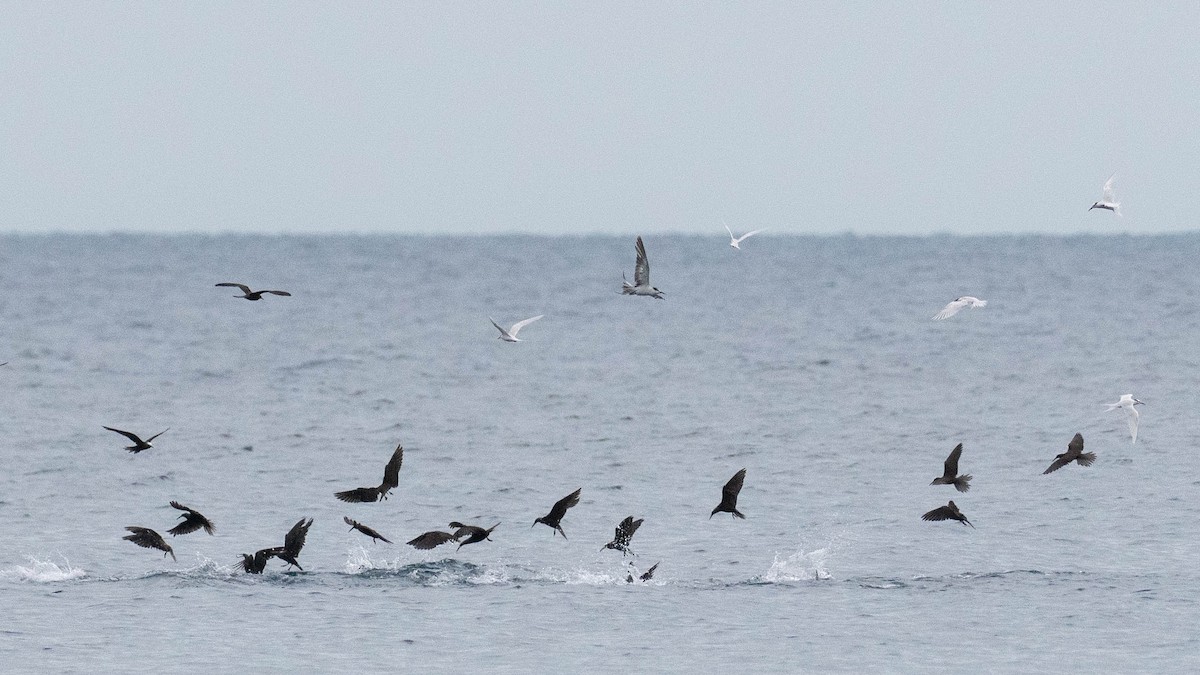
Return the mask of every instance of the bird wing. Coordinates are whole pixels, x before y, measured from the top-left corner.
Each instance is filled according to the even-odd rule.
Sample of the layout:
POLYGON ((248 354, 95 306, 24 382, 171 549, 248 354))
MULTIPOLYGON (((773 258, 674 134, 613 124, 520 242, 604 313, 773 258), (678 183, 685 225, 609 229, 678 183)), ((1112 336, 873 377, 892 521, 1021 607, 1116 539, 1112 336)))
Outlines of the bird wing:
POLYGON ((743 468, 734 475, 724 486, 722 492, 722 503, 732 506, 736 505, 736 501, 742 487, 747 470, 743 468))
POLYGON ((1072 458, 1069 457, 1068 452, 1057 456, 1055 460, 1043 473, 1043 475, 1056 471, 1071 462, 1072 458))
POLYGON ((1115 174, 1113 174, 1105 183, 1103 187, 1103 200, 1109 203, 1113 203, 1116 201, 1114 187, 1115 174))
POLYGON ((265 290, 260 293, 268 293, 273 294, 279 296, 285 296, 289 297, 292 295, 288 292, 279 290, 265 290))
POLYGON ((104 429, 112 431, 122 435, 126 437, 130 440, 137 444, 143 444, 143 441, 135 434, 131 432, 125 431, 119 429, 103 426, 104 429))
POLYGON ((632 516, 628 516, 621 522, 617 528, 614 540, 619 544, 628 545, 632 537, 642 523, 643 519, 634 520, 632 516))
POLYGON ((176 509, 184 511, 190 514, 196 514, 197 512, 190 508, 176 501, 173 500, 169 502, 170 506, 176 509))
POLYGON ((335 493, 335 497, 343 502, 356 503, 364 503, 377 501, 379 494, 378 488, 368 487, 362 487, 335 493))
POLYGON ((929 521, 941 521, 949 519, 953 519, 955 515, 953 510, 947 505, 932 510, 922 515, 922 520, 929 521))
POLYGON ((420 550, 427 550, 432 549, 442 544, 455 539, 455 535, 440 531, 430 531, 423 534, 406 543, 420 550))
POLYGON ((251 294, 251 289, 247 286, 243 284, 231 282, 223 282, 215 284, 216 287, 234 287, 238 288, 245 294, 251 294))
POLYGON ((581 493, 581 487, 569 495, 556 502, 547 517, 548 520, 557 521, 564 517, 568 509, 578 504, 581 493))
POLYGON ((736 243, 738 241, 728 226, 723 221, 723 224, 725 228, 729 234, 731 241, 736 243))
POLYGON ((301 518, 289 531, 285 536, 283 552, 289 555, 293 558, 299 554, 305 543, 307 532, 312 523, 312 519, 301 518))
POLYGON ((1136 443, 1139 419, 1139 414, 1135 407, 1131 406, 1126 407, 1128 427, 1131 434, 1132 443, 1136 443))
POLYGON ((525 326, 542 318, 545 315, 539 315, 520 321, 514 324, 510 330, 511 337, 516 337, 517 333, 525 326))
POLYGON ((398 485, 398 476, 403 460, 403 450, 402 445, 398 445, 385 467, 383 482, 379 488, 381 492, 396 488, 398 485))
POLYGON ((189 517, 174 527, 166 531, 174 536, 185 535, 196 531, 203 527, 203 521, 189 517))
POLYGON ((1073 457, 1081 453, 1084 447, 1084 440, 1081 434, 1077 432, 1068 446, 1068 452, 1067 454, 1073 457))
POLYGON ((961 298, 958 298, 948 304, 932 318, 935 320, 944 320, 958 313, 968 302, 961 298))
POLYGON ((500 331, 502 335, 510 337, 514 337, 512 335, 497 323, 489 315, 489 321, 491 321, 494 326, 500 331))
POLYGON ((961 443, 955 447, 947 458, 944 463, 944 478, 952 479, 957 476, 959 460, 961 456, 963 448, 961 443))
POLYGON ((643 581, 650 581, 653 575, 660 563, 656 563, 643 574, 641 575, 640 579, 643 581))
POLYGON ((148 444, 152 442, 156 438, 164 433, 171 428, 167 428, 162 431, 146 439, 145 443, 148 444))
POLYGON ((155 531, 149 528, 129 526, 124 529, 134 533, 123 537, 141 547, 150 548, 166 551, 170 548, 159 534, 155 531))
POLYGON ((737 240, 739 243, 744 240, 759 233, 763 232, 767 228, 761 228, 763 229, 758 229, 750 231, 744 234, 737 240))
POLYGON ((644 245, 641 237, 639 236, 636 241, 636 247, 637 257, 635 269, 635 286, 644 286, 649 285, 649 278, 650 268, 644 245))

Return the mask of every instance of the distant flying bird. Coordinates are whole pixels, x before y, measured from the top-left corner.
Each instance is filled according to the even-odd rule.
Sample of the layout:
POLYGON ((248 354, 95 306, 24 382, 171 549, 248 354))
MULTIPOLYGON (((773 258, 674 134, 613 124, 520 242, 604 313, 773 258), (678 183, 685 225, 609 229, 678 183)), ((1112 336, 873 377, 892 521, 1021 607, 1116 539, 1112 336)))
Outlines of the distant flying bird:
POLYGON ((556 502, 548 514, 545 516, 535 519, 533 525, 540 523, 547 525, 560 534, 566 539, 566 536, 560 525, 560 521, 565 515, 568 509, 578 504, 580 499, 581 491, 581 487, 569 495, 556 502))
POLYGON ((744 240, 748 238, 764 231, 765 229, 761 229, 753 230, 744 234, 740 237, 735 237, 726 224, 725 227, 731 238, 730 245, 732 248, 740 250, 740 243, 744 240))
POLYGON ((718 512, 729 512, 736 518, 745 518, 744 514, 737 510, 737 499, 743 484, 747 469, 743 468, 734 475, 724 486, 722 492, 722 501, 710 512, 710 518, 718 512))
POLYGON ((1114 173, 1105 183, 1103 187, 1103 196, 1101 200, 1094 203, 1088 210, 1090 210, 1098 208, 1113 211, 1118 217, 1121 216, 1120 208, 1120 204, 1116 199, 1113 187, 1115 175, 1114 173))
POLYGON ((959 460, 961 456, 963 448, 961 443, 955 447, 947 458, 944 463, 944 472, 943 476, 934 479, 930 485, 953 485, 959 492, 967 492, 969 489, 969 482, 973 477, 970 475, 957 476, 959 460))
MULTIPOLYGON (((661 562, 655 564, 639 577, 640 581, 646 582, 652 579, 654 573, 661 562)), ((627 583, 633 583, 634 578, 631 572, 627 577, 627 583)))
POLYGON ((472 525, 466 525, 456 521, 449 523, 449 527, 457 529, 452 537, 460 542, 457 550, 466 545, 480 542, 486 540, 490 540, 490 534, 500 523, 486 529, 472 525))
POLYGON ((643 519, 634 520, 632 516, 628 516, 615 528, 615 532, 613 540, 604 546, 601 550, 612 549, 621 551, 623 555, 633 553, 629 550, 628 546, 632 537, 642 523, 643 519))
POLYGON ((450 533, 439 531, 428 531, 405 543, 415 548, 421 550, 427 550, 432 549, 446 542, 455 540, 455 535, 450 533))
POLYGON ((128 526, 124 529, 132 533, 123 537, 124 540, 128 540, 141 547, 155 549, 164 551, 164 558, 168 553, 177 563, 177 560, 171 546, 167 544, 160 534, 153 530, 148 528, 133 526, 128 526))
POLYGON ((516 323, 507 331, 498 324, 490 316, 489 319, 501 334, 497 339, 501 339, 507 342, 521 342, 517 337, 518 332, 524 327, 542 318, 545 315, 537 315, 537 316, 520 321, 516 323))
POLYGON ((981 308, 987 306, 987 301, 970 296, 962 296, 949 303, 939 312, 933 318, 933 320, 943 320, 953 316, 966 307, 975 308, 981 308))
POLYGON ((292 296, 289 292, 278 290, 269 290, 253 291, 247 286, 243 284, 230 282, 215 283, 215 287, 235 287, 241 290, 244 295, 233 297, 243 298, 252 301, 257 301, 261 299, 264 294, 271 294, 279 296, 292 296))
POLYGON ((1135 407, 1137 405, 1143 405, 1145 403, 1135 398, 1130 394, 1123 394, 1117 403, 1108 404, 1108 412, 1122 407, 1126 411, 1128 426, 1131 436, 1131 443, 1136 443, 1139 420, 1139 414, 1135 407))
POLYGON ((649 280, 650 268, 642 238, 638 236, 636 242, 637 257, 635 269, 635 281, 632 285, 626 279, 622 271, 623 281, 622 295, 636 295, 653 297, 657 299, 664 299, 661 290, 651 286, 649 280))
POLYGON ((1057 455, 1055 460, 1043 473, 1043 475, 1050 473, 1059 469, 1073 461, 1077 461, 1080 466, 1090 466, 1096 458, 1096 454, 1089 452, 1082 452, 1084 445, 1084 440, 1080 433, 1077 433, 1069 444, 1067 452, 1057 455))
POLYGON ((970 526, 974 529, 973 524, 965 517, 952 500, 946 505, 925 513, 922 517, 923 520, 928 521, 956 520, 966 525, 970 526))
POLYGON ((385 467, 383 481, 378 487, 363 487, 335 493, 335 497, 341 501, 354 503, 367 502, 374 502, 382 499, 386 500, 389 491, 398 486, 398 475, 403 459, 403 447, 399 444, 385 467))
POLYGON ((375 530, 348 517, 344 517, 344 521, 351 527, 351 531, 356 530, 371 538, 372 538, 374 544, 377 540, 381 540, 387 543, 392 543, 375 530))
POLYGON ((156 438, 169 429, 168 428, 144 440, 134 433, 105 426, 103 426, 104 429, 115 432, 124 436, 132 441, 134 445, 125 447, 126 451, 136 454, 152 447, 151 442, 156 438))
POLYGON ((307 532, 313 522, 311 518, 307 519, 301 518, 289 531, 285 536, 284 546, 280 549, 274 549, 274 555, 289 564, 304 571, 296 559, 305 543, 307 532))
POLYGON ((173 508, 186 512, 178 516, 185 520, 167 531, 173 536, 188 534, 203 528, 205 532, 210 535, 214 535, 214 525, 210 520, 198 512, 175 501, 171 501, 170 504, 173 508))

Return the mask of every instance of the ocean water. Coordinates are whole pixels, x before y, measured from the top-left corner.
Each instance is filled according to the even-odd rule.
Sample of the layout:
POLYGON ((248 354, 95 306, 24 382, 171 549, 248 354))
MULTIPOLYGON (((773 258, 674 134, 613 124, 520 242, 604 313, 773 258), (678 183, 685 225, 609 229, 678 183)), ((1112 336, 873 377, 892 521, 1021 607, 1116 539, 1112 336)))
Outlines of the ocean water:
POLYGON ((821 238, 764 234, 732 251, 723 237, 647 236, 653 281, 667 300, 619 296, 621 273, 633 274, 633 237, 532 237, 0 236, 0 352, 3 411, 0 415, 0 662, 11 671, 848 672, 1194 671, 1200 668, 1200 462, 1195 451, 1200 430, 1200 236, 821 238), (171 538, 179 562, 121 540, 127 524, 166 530, 177 520, 170 499, 205 512, 218 532, 171 538), (301 516, 315 519, 297 572, 274 560, 260 577, 238 572, 239 554, 275 545, 301 516), (498 527, 489 543, 419 552, 401 542, 455 520, 498 527), (399 485, 385 503, 343 504, 332 493, 377 482, 395 445, 406 447, 399 485), (955 443, 965 444, 960 470, 975 477, 968 494, 930 484, 955 443), (1041 474, 1077 431, 1099 457, 1094 465, 1041 474), (709 517, 726 479, 747 468, 739 506, 748 518, 709 517), (577 487, 583 499, 562 521, 568 540, 532 521, 577 487), (601 548, 627 514, 644 519, 628 558, 601 548), (1125 392, 1144 400, 1138 443, 1131 445, 1123 413, 1104 409, 1125 392), (151 450, 132 456, 104 425, 162 435, 151 450), (989 305, 937 323, 929 318, 956 295, 978 295, 989 305), (289 290, 294 296, 242 301, 221 280, 289 290), (952 498, 977 527, 919 519, 952 498), (504 325, 539 313, 518 344, 500 342, 488 316, 504 325), (378 545, 342 524, 343 515, 363 521, 397 543, 378 545), (651 583, 626 583, 631 563, 639 571, 661 563, 651 583))

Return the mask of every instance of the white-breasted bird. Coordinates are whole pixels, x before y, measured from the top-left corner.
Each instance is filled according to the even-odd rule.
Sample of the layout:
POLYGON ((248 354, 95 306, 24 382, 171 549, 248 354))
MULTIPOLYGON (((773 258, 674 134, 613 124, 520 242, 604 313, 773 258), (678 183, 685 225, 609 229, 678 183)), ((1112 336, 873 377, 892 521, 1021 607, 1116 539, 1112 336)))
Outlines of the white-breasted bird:
POLYGON ((500 331, 501 335, 497 336, 497 339, 501 339, 507 342, 521 342, 517 337, 518 332, 525 326, 538 320, 545 315, 539 315, 514 323, 511 328, 507 331, 497 323, 490 316, 489 319, 498 330, 500 331))
POLYGON ((981 308, 987 306, 987 301, 970 296, 962 296, 949 303, 939 312, 933 318, 933 320, 944 320, 956 314, 964 308, 968 307, 975 308, 981 308))
POLYGON ((1108 404, 1107 410, 1112 411, 1120 408, 1124 408, 1127 416, 1128 427, 1131 435, 1131 445, 1136 443, 1139 421, 1139 414, 1135 407, 1137 405, 1144 405, 1144 402, 1137 399, 1131 394, 1123 394, 1117 403, 1108 404))
POLYGON ((1094 203, 1088 210, 1099 208, 1112 211, 1119 217, 1121 216, 1120 205, 1116 198, 1113 188, 1115 173, 1105 183, 1103 187, 1103 196, 1101 200, 1094 203))
POLYGON ((644 245, 640 235, 636 241, 636 247, 637 257, 635 269, 635 282, 631 285, 626 279, 622 271, 623 283, 622 294, 629 295, 653 297, 657 299, 664 299, 661 291, 650 285, 649 277, 650 269, 644 245))
POLYGON ((735 237, 730 229, 727 225, 723 223, 730 236, 730 245, 732 248, 740 250, 740 244, 743 240, 762 232, 767 228, 753 230, 744 234, 740 237, 735 237))

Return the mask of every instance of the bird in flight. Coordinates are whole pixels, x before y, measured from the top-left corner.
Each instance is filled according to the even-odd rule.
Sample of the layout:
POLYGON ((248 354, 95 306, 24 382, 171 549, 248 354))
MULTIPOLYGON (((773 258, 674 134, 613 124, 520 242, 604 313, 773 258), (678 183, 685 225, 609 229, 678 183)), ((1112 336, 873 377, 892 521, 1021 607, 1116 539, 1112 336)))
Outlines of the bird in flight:
POLYGON ((1137 405, 1143 405, 1145 403, 1135 398, 1130 394, 1123 394, 1117 403, 1108 404, 1107 410, 1110 411, 1120 408, 1124 408, 1126 412, 1128 425, 1131 436, 1131 444, 1136 443, 1139 420, 1139 414, 1135 407, 1137 405))
POLYGON ((398 473, 401 467, 403 459, 403 447, 399 444, 385 467, 383 481, 378 487, 363 487, 335 493, 336 498, 342 501, 356 503, 367 502, 373 502, 387 499, 388 492, 398 486, 398 473))
POLYGON ((311 518, 307 519, 302 518, 285 534, 284 546, 264 549, 258 551, 252 555, 248 554, 242 554, 243 560, 241 564, 244 572, 254 574, 261 574, 265 569, 267 561, 272 557, 276 557, 304 571, 296 559, 305 543, 307 532, 313 522, 311 518))
POLYGON ((432 549, 442 544, 456 539, 454 534, 441 531, 428 531, 405 543, 415 548, 421 550, 427 550, 432 549))
POLYGON ((233 297, 243 298, 252 301, 257 301, 262 299, 263 294, 271 294, 279 296, 292 296, 289 292, 278 290, 267 290, 253 291, 247 286, 243 284, 230 282, 215 283, 215 287, 235 287, 241 290, 243 295, 233 297))
POLYGON ((535 519, 533 525, 540 523, 549 526, 558 533, 563 535, 566 540, 566 536, 560 525, 560 521, 566 514, 567 510, 579 503, 581 492, 581 487, 577 490, 555 503, 549 513, 545 516, 535 519))
POLYGON ((974 529, 973 525, 962 513, 951 499, 947 505, 937 508, 926 513, 922 517, 923 520, 930 521, 957 520, 965 525, 969 525, 974 529))
POLYGON ((1095 453, 1089 452, 1083 452, 1084 440, 1081 434, 1077 433, 1069 444, 1066 452, 1057 455, 1055 460, 1043 473, 1043 475, 1053 472, 1065 466, 1074 460, 1081 466, 1090 466, 1096 458, 1095 453))
POLYGON ((123 537, 124 540, 128 540, 141 547, 155 549, 164 551, 164 557, 169 553, 173 560, 177 561, 171 546, 167 544, 160 534, 152 529, 134 526, 128 526, 124 529, 132 533, 123 537))
POLYGON ((461 540, 466 537, 465 541, 460 541, 458 548, 456 551, 465 545, 476 543, 486 540, 490 541, 490 534, 500 523, 486 529, 472 525, 467 525, 456 521, 449 523, 449 527, 457 529, 452 537, 456 540, 461 540))
POLYGON ((962 453, 963 447, 960 442, 952 451, 946 459, 944 463, 944 475, 934 479, 930 485, 952 485, 960 492, 967 492, 969 489, 969 482, 973 477, 970 475, 957 475, 958 469, 958 463, 962 453))
MULTIPOLYGON (((640 575, 639 579, 644 582, 650 581, 652 578, 655 571, 661 562, 655 564, 644 573, 640 575)), ((635 581, 632 573, 627 575, 627 583, 632 583, 635 581)))
POLYGON ((635 269, 635 282, 631 285, 626 279, 622 271, 623 281, 622 295, 636 295, 653 297, 657 299, 664 299, 661 290, 651 286, 649 280, 650 268, 642 238, 638 236, 636 242, 637 257, 635 269))
POLYGON ((185 520, 167 531, 173 536, 188 534, 203 528, 205 532, 210 535, 214 535, 214 525, 210 520, 198 512, 175 501, 171 501, 170 504, 173 508, 186 512, 178 516, 185 520))
POLYGON ((387 543, 392 543, 375 530, 348 517, 344 517, 344 521, 351 527, 351 531, 356 530, 371 538, 374 544, 377 540, 381 540, 387 543))
POLYGON ((1116 199, 1113 187, 1115 177, 1114 173, 1105 183, 1103 187, 1103 197, 1092 205, 1088 210, 1099 208, 1112 211, 1119 217, 1121 217, 1120 204, 1116 199))
POLYGON ((710 514, 710 520, 717 512, 729 512, 736 518, 745 518, 744 514, 737 510, 737 499, 743 484, 747 469, 743 468, 734 475, 724 486, 722 490, 722 498, 720 503, 714 508, 710 514))
POLYGON ((104 429, 123 435, 132 441, 134 445, 125 447, 126 451, 136 454, 153 447, 151 443, 153 440, 169 429, 168 428, 144 440, 134 433, 114 428, 103 426, 104 429))
POLYGON ((537 316, 520 321, 516 323, 507 331, 497 323, 490 316, 489 319, 495 327, 499 330, 501 334, 497 339, 501 339, 507 342, 521 342, 517 337, 518 332, 524 327, 542 318, 545 315, 537 315, 537 316))
POLYGON ((615 532, 613 540, 604 546, 601 550, 610 549, 619 550, 624 555, 633 553, 628 547, 632 537, 642 523, 643 519, 634 520, 633 516, 628 516, 615 528, 615 532))
POLYGON ((973 308, 981 308, 987 306, 987 301, 970 296, 962 296, 949 303, 933 317, 933 320, 944 320, 955 315, 964 308, 968 307, 973 308))
POLYGON ((740 250, 740 243, 746 239, 759 233, 765 231, 765 228, 761 229, 753 230, 744 234, 740 237, 735 237, 726 224, 725 228, 729 234, 730 238, 730 245, 732 248, 740 250))

